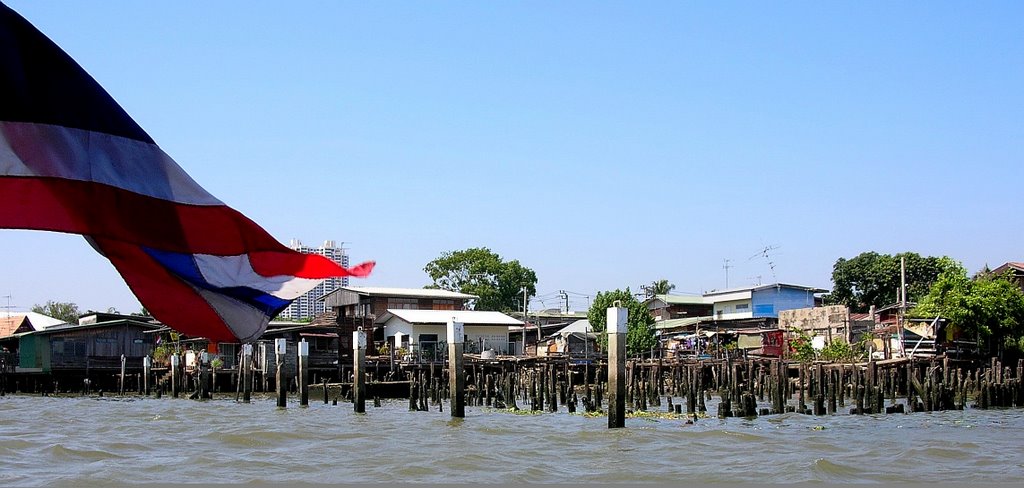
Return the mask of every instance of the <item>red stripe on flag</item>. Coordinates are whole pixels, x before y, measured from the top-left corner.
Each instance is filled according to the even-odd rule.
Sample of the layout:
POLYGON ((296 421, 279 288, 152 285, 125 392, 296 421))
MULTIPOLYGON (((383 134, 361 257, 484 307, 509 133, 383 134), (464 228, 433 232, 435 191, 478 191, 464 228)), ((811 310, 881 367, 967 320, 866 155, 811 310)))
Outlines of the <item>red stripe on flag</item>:
POLYGON ((324 256, 291 252, 286 253, 257 251, 249 253, 250 264, 257 273, 264 276, 269 276, 285 274, 303 278, 318 279, 341 276, 365 277, 370 274, 375 264, 373 261, 365 262, 350 268, 343 268, 324 256), (337 270, 342 270, 342 274, 337 270))
POLYGON ((302 254, 288 248, 269 235, 262 227, 227 205, 209 206, 185 205, 142 195, 104 184, 56 178, 21 177, 0 177, 0 227, 55 231, 87 235, 102 239, 115 240, 167 251, 192 254, 233 255, 249 254, 255 270, 265 276, 288 275, 312 279, 342 276, 366 276, 373 267, 373 263, 365 263, 348 270, 321 256, 302 254))

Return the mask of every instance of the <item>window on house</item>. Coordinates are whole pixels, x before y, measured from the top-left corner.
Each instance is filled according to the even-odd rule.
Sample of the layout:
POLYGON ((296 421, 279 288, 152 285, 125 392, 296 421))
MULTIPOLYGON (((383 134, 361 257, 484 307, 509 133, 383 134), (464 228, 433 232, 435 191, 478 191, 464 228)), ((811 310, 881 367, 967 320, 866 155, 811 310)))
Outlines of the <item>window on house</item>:
POLYGON ((433 300, 432 307, 433 310, 455 310, 454 300, 443 300, 437 299, 439 300, 433 300))
POLYGON ((748 310, 750 305, 748 304, 744 303, 742 304, 738 304, 735 306, 736 310, 748 310))
POLYGON ((418 309, 418 299, 412 298, 388 298, 388 302, 387 309, 418 309))

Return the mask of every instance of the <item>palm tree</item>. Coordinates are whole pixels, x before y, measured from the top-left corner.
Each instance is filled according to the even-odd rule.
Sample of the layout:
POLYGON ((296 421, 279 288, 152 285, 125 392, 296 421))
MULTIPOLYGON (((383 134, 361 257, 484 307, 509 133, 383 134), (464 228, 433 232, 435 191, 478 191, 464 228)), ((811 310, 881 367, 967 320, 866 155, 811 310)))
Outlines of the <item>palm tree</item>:
POLYGON ((651 282, 651 286, 647 287, 648 294, 651 296, 668 294, 675 289, 675 285, 670 283, 667 279, 662 279, 651 282))

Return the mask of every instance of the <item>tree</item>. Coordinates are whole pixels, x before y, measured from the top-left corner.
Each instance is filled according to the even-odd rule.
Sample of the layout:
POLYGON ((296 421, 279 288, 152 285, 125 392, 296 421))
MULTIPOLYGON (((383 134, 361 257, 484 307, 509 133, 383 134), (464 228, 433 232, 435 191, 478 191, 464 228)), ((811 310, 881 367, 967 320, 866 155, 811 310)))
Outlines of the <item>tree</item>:
POLYGON ((70 324, 77 324, 80 313, 77 304, 69 302, 58 302, 50 300, 43 305, 36 304, 31 307, 32 312, 38 313, 61 320, 70 324))
POLYGON ((932 286, 929 292, 911 312, 913 316, 924 317, 940 316, 949 319, 952 333, 958 333, 963 337, 989 343, 989 352, 995 352, 1001 356, 1007 349, 1018 355, 1024 351, 1024 292, 1006 276, 978 273, 974 279, 968 277, 965 269, 957 263, 955 268, 944 271, 932 286))
POLYGON ((474 300, 472 305, 474 310, 499 311, 505 312, 522 309, 524 287, 528 297, 536 296, 536 273, 531 269, 523 266, 516 260, 506 262, 497 254, 484 247, 444 253, 425 266, 424 270, 434 282, 427 288, 437 288, 475 295, 479 298, 474 300))
POLYGON ((629 287, 625 291, 619 290, 598 293, 593 302, 588 312, 588 320, 603 349, 607 348, 607 309, 614 306, 615 301, 619 301, 621 307, 627 308, 627 354, 632 356, 641 355, 650 351, 657 343, 654 333, 654 320, 646 306, 630 293, 629 287))
POLYGON ((671 284, 667 279, 661 279, 652 282, 650 286, 644 287, 647 297, 650 298, 656 295, 666 295, 676 288, 675 284, 671 284))
POLYGON ((955 261, 947 257, 923 257, 916 253, 906 252, 894 255, 885 255, 874 252, 865 252, 851 259, 839 258, 834 265, 832 274, 833 288, 832 292, 824 297, 825 303, 833 305, 846 305, 854 312, 867 312, 871 306, 881 307, 897 302, 901 281, 901 273, 900 266, 901 258, 905 258, 906 268, 907 300, 913 303, 928 293, 931 286, 943 271, 957 266, 955 261))

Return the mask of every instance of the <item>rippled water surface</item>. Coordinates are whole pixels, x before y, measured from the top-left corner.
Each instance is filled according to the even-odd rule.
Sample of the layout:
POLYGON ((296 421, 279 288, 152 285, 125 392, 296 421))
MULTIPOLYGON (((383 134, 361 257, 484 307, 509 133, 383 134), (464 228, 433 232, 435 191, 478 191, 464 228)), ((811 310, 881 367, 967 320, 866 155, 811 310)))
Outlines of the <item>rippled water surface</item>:
POLYGON ((690 426, 680 419, 627 419, 625 429, 607 430, 607 419, 560 412, 518 416, 482 407, 466 407, 466 419, 452 420, 449 411, 409 412, 407 401, 390 401, 376 408, 369 402, 366 414, 355 414, 351 404, 326 405, 317 401, 302 409, 295 403, 278 410, 273 399, 256 399, 250 404, 236 403, 233 398, 201 402, 184 399, 8 396, 0 400, 0 485, 103 485, 107 483, 231 483, 262 482, 353 483, 357 482, 558 483, 687 482, 776 483, 823 481, 832 483, 945 482, 1024 482, 1024 410, 977 410, 868 416, 837 415, 819 417, 791 414, 745 419, 703 419, 690 426))

